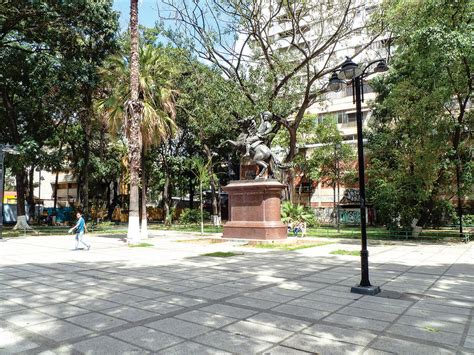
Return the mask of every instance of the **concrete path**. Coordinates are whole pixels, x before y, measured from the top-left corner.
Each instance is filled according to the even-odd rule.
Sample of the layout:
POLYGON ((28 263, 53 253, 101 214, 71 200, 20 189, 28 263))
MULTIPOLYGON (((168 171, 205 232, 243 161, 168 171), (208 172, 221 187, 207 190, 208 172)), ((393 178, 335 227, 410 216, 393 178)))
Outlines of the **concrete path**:
POLYGON ((279 251, 249 248, 237 242, 214 243, 177 241, 190 237, 156 236, 147 241, 155 246, 146 248, 130 248, 118 237, 92 237, 92 250, 73 251, 73 236, 33 237, 0 241, 0 354, 22 353, 43 354, 229 354, 300 354, 309 353, 332 354, 474 354, 474 244, 440 245, 394 244, 370 246, 371 283, 382 287, 383 292, 375 297, 350 294, 350 287, 359 281, 359 257, 329 254, 335 249, 358 250, 358 243, 341 241, 333 244, 295 251, 279 251), (232 251, 240 255, 227 258, 200 256, 215 251, 232 251))

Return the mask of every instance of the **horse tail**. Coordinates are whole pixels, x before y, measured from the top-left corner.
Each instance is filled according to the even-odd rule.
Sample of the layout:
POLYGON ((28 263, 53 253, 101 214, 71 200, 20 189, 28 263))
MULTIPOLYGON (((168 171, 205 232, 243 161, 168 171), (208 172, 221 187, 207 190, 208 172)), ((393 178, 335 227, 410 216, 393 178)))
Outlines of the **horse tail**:
POLYGON ((287 164, 281 163, 278 159, 274 154, 275 153, 271 152, 271 156, 273 163, 279 168, 277 169, 283 170, 287 170, 291 168, 291 164, 287 164))

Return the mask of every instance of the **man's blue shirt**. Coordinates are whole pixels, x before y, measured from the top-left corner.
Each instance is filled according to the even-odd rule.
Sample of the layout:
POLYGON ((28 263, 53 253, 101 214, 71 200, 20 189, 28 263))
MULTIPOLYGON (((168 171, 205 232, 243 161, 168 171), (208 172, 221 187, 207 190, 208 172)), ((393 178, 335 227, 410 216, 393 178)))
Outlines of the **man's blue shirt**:
POLYGON ((85 230, 85 222, 83 217, 81 216, 78 221, 77 226, 78 224, 77 231, 78 232, 84 232, 85 230))

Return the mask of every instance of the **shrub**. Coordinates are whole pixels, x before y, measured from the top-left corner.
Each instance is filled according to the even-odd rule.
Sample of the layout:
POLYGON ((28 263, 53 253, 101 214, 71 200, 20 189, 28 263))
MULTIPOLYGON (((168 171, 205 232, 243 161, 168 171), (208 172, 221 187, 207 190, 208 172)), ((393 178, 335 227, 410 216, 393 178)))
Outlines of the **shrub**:
MULTIPOLYGON (((185 208, 181 213, 179 218, 179 222, 182 224, 195 224, 200 223, 201 219, 201 214, 199 209, 193 209, 185 208)), ((209 212, 205 211, 203 211, 203 217, 204 221, 206 221, 210 220, 210 216, 209 212)))
POLYGON ((291 223, 295 223, 306 222, 308 227, 312 227, 317 225, 317 223, 314 212, 311 208, 301 205, 297 204, 293 204, 288 201, 282 203, 281 212, 282 222, 287 224, 291 223))

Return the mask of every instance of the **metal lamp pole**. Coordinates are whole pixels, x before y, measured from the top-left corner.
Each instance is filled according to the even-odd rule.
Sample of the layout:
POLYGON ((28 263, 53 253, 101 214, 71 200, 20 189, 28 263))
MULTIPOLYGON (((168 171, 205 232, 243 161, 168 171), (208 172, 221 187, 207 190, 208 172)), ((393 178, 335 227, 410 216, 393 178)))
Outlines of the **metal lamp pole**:
POLYGON ((358 156, 358 166, 359 184, 360 206, 361 230, 361 249, 360 253, 361 259, 361 279, 360 284, 351 288, 351 292, 354 293, 369 295, 377 295, 381 289, 377 286, 372 286, 369 279, 369 270, 367 240, 366 213, 365 178, 364 152, 363 145, 363 117, 362 112, 363 92, 363 78, 366 71, 372 64, 379 63, 375 69, 375 72, 387 71, 387 67, 384 60, 377 60, 370 62, 362 71, 349 57, 341 66, 339 74, 333 73, 329 83, 329 87, 336 91, 340 90, 344 84, 346 84, 345 80, 352 80, 353 98, 356 105, 357 140, 358 156))

